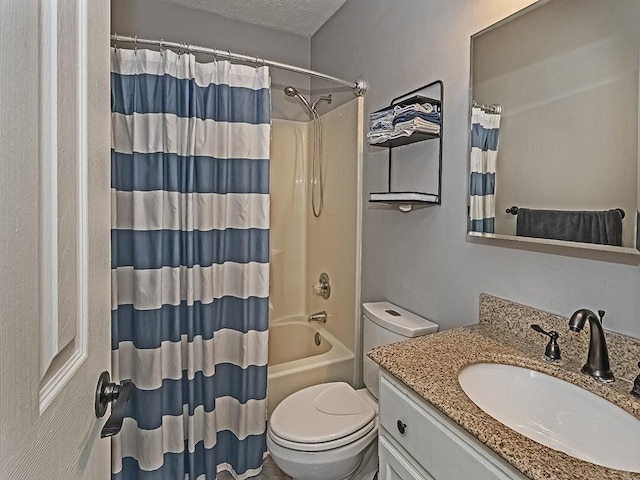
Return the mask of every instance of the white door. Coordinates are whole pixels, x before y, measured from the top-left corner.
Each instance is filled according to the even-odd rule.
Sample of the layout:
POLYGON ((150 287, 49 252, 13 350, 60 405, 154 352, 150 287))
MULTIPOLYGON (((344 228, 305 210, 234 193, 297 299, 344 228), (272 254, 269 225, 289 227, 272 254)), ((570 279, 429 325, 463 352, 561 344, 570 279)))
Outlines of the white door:
POLYGON ((97 420, 94 413, 94 392, 100 371, 110 369, 110 262, 109 243, 110 206, 109 183, 109 2, 104 0, 0 0, 0 480, 28 479, 41 480, 109 479, 110 440, 99 438, 104 418, 97 420))

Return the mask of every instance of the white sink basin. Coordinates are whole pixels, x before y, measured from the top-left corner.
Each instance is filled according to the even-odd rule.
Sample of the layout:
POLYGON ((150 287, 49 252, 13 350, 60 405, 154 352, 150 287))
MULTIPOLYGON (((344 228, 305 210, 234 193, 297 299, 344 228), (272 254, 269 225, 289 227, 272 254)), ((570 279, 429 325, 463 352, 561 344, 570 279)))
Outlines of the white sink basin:
POLYGON ((534 441, 582 460, 606 467, 632 472, 640 472, 640 420, 606 400, 579 387, 554 377, 527 369, 508 365, 488 363, 467 366, 459 373, 459 383, 466 394, 478 407, 503 424, 534 441))

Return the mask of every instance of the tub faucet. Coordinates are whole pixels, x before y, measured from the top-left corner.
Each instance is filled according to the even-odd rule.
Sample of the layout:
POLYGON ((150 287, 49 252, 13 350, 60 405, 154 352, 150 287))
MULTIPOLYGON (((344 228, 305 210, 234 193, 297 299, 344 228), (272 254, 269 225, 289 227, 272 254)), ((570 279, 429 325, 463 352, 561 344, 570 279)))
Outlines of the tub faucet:
POLYGON ((587 360, 586 364, 582 367, 581 372, 592 377, 601 382, 610 382, 614 381, 614 376, 610 369, 608 352, 604 332, 602 326, 601 320, 605 312, 601 310, 598 311, 600 318, 592 311, 588 309, 580 309, 573 313, 569 321, 569 328, 576 332, 580 332, 584 326, 586 320, 589 320, 590 330, 590 340, 587 360))
POLYGON ((326 323, 327 319, 327 312, 325 311, 320 311, 309 315, 308 320, 310 322, 315 321, 319 322, 326 323))

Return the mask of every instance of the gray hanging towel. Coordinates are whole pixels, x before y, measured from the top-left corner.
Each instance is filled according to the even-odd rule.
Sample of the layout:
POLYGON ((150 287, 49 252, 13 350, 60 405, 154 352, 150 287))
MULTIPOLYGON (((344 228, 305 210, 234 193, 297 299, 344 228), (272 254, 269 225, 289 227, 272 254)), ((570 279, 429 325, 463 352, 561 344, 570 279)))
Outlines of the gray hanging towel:
POLYGON ((603 211, 569 211, 547 210, 536 210, 524 208, 518 208, 516 234, 520 236, 580 242, 618 246, 622 246, 622 213, 618 209, 603 211))

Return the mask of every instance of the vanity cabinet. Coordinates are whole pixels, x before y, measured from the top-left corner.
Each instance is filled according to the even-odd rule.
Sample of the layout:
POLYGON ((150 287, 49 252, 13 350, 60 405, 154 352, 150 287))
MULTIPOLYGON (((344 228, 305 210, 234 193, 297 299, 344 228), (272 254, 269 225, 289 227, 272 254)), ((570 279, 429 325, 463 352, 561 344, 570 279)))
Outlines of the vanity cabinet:
POLYGON ((434 480, 434 478, 412 459, 405 457, 406 453, 402 453, 400 449, 392 444, 388 437, 381 435, 379 439, 378 451, 379 453, 379 472, 378 476, 379 480, 434 480))
POLYGON ((412 480, 416 479, 437 480, 471 479, 478 480, 524 480, 528 478, 513 467, 455 423, 386 372, 382 372, 380 380, 379 480, 412 480))

